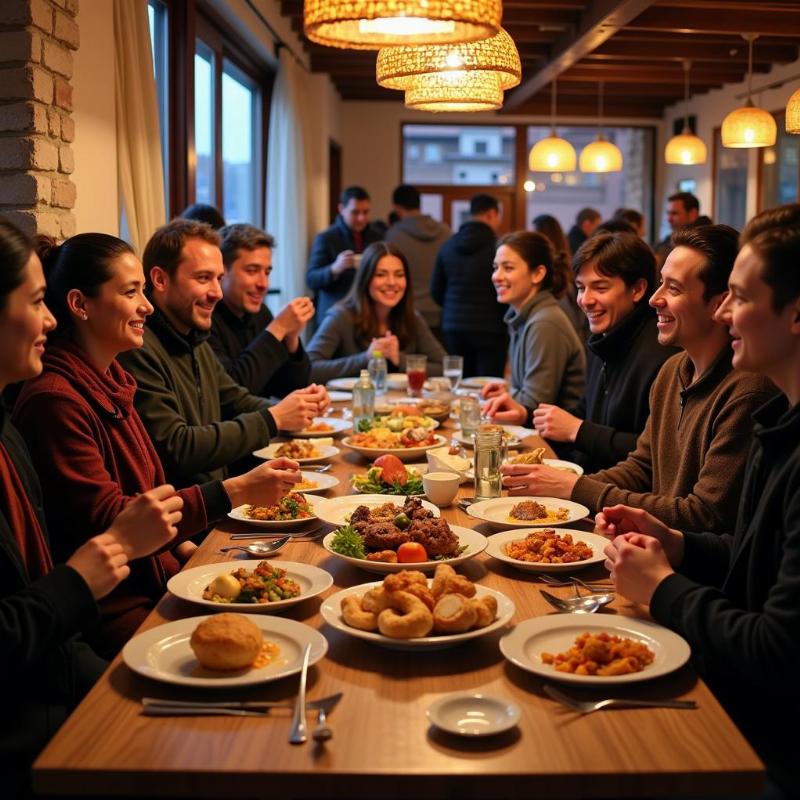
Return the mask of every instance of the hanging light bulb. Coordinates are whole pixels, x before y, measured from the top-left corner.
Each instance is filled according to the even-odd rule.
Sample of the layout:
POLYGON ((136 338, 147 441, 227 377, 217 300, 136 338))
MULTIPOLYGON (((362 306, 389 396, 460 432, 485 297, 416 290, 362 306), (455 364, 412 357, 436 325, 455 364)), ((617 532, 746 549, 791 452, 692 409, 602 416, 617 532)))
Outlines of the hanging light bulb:
POLYGON ((603 84, 602 80, 599 84, 598 115, 598 136, 596 140, 585 146, 581 152, 579 160, 579 168, 581 172, 592 173, 605 173, 622 171, 623 165, 623 155, 617 146, 605 138, 602 132, 603 106, 603 84))
POLYGON ((775 144, 777 137, 777 125, 771 114, 754 106, 751 96, 752 58, 753 43, 759 34, 741 34, 749 44, 748 56, 747 99, 745 105, 729 113, 723 120, 721 132, 722 145, 731 148, 750 148, 771 146, 775 144))
POLYGON ((800 134, 800 89, 797 89, 790 98, 786 107, 785 114, 785 129, 787 133, 794 134, 800 134))
POLYGON ((570 172, 576 169, 577 158, 575 149, 572 144, 556 135, 556 114, 557 82, 554 78, 551 91, 551 134, 535 143, 529 153, 529 170, 534 171, 557 172, 570 172))
POLYGON ((685 113, 683 127, 681 133, 672 137, 666 144, 664 156, 666 164, 696 165, 705 163, 707 159, 707 149, 705 143, 697 136, 691 132, 689 125, 689 73, 691 66, 691 60, 684 60, 683 64, 685 75, 685 113))
POLYGON ((502 107, 503 93, 499 77, 496 73, 487 71, 475 71, 471 72, 448 72, 417 76, 413 86, 407 89, 405 95, 405 105, 416 110, 435 112, 471 112, 496 110, 502 107))
POLYGON ((323 45, 353 49, 377 49, 388 46, 455 43, 476 41, 498 34, 502 13, 501 0, 304 0, 304 32, 309 39, 323 45))

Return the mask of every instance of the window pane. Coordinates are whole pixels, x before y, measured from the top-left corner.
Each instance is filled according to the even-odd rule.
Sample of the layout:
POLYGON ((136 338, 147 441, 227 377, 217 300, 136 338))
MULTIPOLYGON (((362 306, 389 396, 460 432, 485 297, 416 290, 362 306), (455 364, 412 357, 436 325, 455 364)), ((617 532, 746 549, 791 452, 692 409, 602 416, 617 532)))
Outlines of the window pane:
POLYGON ((796 201, 800 195, 798 181, 800 177, 800 137, 785 133, 785 114, 779 114, 776 119, 778 126, 778 138, 775 146, 762 149, 761 154, 763 171, 762 182, 762 208, 767 209, 796 201))
POLYGON ((168 14, 165 4, 160 0, 148 0, 148 14, 154 72, 156 87, 159 118, 159 123, 164 179, 165 201, 169 210, 169 149, 168 130, 169 108, 168 67, 167 36, 168 14))
POLYGON ((514 181, 514 165, 515 131, 513 127, 472 126, 464 125, 417 125, 409 124, 403 126, 403 181, 411 184, 483 186, 500 185, 511 185, 514 181))
MULTIPOLYGON (((530 172, 529 177, 526 206, 526 222, 529 226, 533 218, 545 212, 556 217, 566 232, 574 225, 577 213, 586 206, 597 209, 604 220, 610 219, 616 209, 623 207, 635 209, 647 216, 652 202, 652 165, 653 131, 645 128, 603 127, 605 137, 618 146, 623 153, 623 170, 617 173, 583 173, 579 171, 568 173, 530 172)), ((597 138, 597 129, 593 127, 576 127, 558 126, 557 135, 572 143, 577 153, 597 138)), ((528 150, 541 139, 550 135, 550 126, 529 126, 528 131, 528 150)), ((652 220, 646 220, 646 229, 651 229, 652 220)))
POLYGON ((196 202, 216 205, 215 184, 214 133, 214 55, 202 42, 198 41, 195 57, 195 142, 196 163, 195 192, 196 202))
POLYGON ((714 222, 720 224, 727 224, 739 230, 743 227, 746 220, 746 199, 749 150, 723 147, 721 141, 721 129, 715 129, 716 169, 714 191, 715 195, 714 222))
POLYGON ((246 222, 258 225, 258 209, 260 205, 257 193, 260 182, 260 167, 257 152, 257 123, 258 93, 235 67, 226 61, 222 78, 222 144, 223 166, 223 212, 227 223, 246 222))

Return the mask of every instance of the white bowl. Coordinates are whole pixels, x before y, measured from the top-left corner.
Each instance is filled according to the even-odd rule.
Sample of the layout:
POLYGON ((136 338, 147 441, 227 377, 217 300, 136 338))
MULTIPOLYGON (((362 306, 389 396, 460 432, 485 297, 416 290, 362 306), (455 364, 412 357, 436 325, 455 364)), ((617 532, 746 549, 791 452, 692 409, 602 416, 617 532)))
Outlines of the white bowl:
POLYGON ((425 493, 429 500, 439 507, 444 507, 450 505, 458 493, 460 478, 458 474, 450 472, 428 472, 423 476, 422 480, 425 493))
POLYGON ((442 730, 453 734, 470 737, 490 736, 507 731, 517 725, 521 717, 521 710, 515 703, 484 694, 456 693, 440 698, 427 709, 426 714, 431 723, 442 730))

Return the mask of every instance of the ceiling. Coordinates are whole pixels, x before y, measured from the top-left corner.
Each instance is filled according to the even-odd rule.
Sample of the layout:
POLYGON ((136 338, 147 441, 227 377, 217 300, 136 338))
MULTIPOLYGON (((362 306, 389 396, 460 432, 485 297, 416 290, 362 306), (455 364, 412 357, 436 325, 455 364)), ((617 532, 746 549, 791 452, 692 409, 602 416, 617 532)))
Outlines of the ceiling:
MULTIPOLYGON (((551 82, 557 76, 558 114, 594 116, 597 112, 598 81, 604 84, 604 114, 621 117, 661 117, 663 109, 684 97, 683 59, 691 59, 691 94, 695 95, 746 79, 748 46, 739 34, 747 32, 761 34, 754 46, 754 83, 774 65, 796 61, 800 42, 800 0, 503 0, 503 26, 516 42, 522 62, 522 84, 506 94, 504 113, 549 114, 551 82)), ((334 49, 314 44, 302 36, 303 0, 281 0, 281 10, 301 37, 313 71, 328 74, 344 100, 403 100, 403 93, 384 89, 375 83, 375 52, 334 49)))

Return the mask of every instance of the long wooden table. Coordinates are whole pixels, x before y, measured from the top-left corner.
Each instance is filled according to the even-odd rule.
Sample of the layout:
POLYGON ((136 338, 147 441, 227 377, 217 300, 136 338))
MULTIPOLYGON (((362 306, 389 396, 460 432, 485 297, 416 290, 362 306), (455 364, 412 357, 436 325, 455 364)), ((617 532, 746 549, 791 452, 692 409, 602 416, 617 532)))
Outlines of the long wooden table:
MULTIPOLYGON (((688 665, 670 676, 613 691, 614 695, 647 698, 693 698, 700 704, 698 710, 628 709, 578 716, 542 693, 542 680, 506 662, 498 649, 499 632, 440 652, 397 652, 339 633, 323 623, 319 614, 320 598, 312 598, 287 610, 284 615, 321 630, 330 643, 327 656, 309 671, 309 698, 342 691, 343 699, 328 719, 335 737, 325 745, 288 745, 289 716, 278 712, 265 717, 142 717, 140 699, 146 695, 183 699, 230 699, 231 692, 204 692, 153 682, 132 673, 118 657, 36 761, 33 781, 38 792, 54 795, 168 797, 342 797, 496 798, 507 797, 607 797, 747 794, 758 790, 763 782, 763 765, 721 707, 688 665), (485 692, 515 701, 524 711, 518 728, 492 739, 462 739, 430 728, 424 711, 436 699, 455 691, 485 692)), ((484 554, 462 565, 460 570, 476 581, 506 593, 517 605, 513 623, 550 612, 531 574, 509 568, 484 554)), ((317 541, 291 542, 275 560, 315 563, 335 576, 329 593, 376 578, 329 555, 317 541)), ((217 550, 245 526, 232 522, 213 531, 188 566, 235 559, 217 550)), ((167 595, 149 617, 142 629, 205 613, 206 609, 167 595)), ((297 689, 296 676, 236 692, 236 699, 292 699, 297 689)), ((334 461, 332 473, 342 480, 333 493, 349 493, 349 475, 365 470, 367 461, 345 449, 334 461)), ((448 521, 491 533, 454 506, 442 511, 448 521)), ((606 613, 644 615, 644 610, 619 597, 606 613)), ((460 495, 471 496, 472 484, 464 485, 460 495)), ((596 692, 578 692, 585 697, 602 697, 596 692)), ((586 577, 602 577, 600 567, 586 577)))

